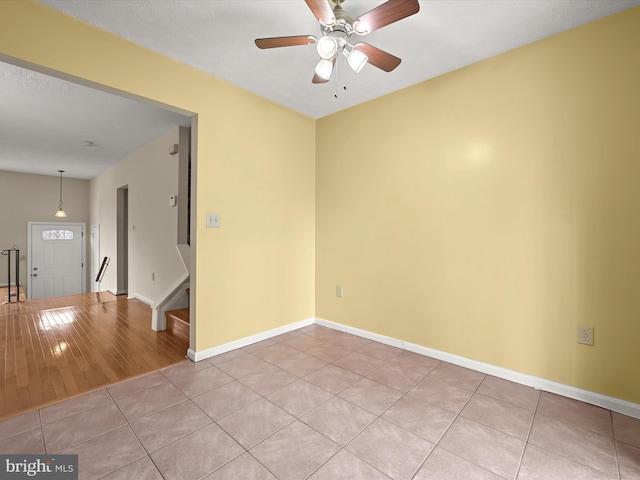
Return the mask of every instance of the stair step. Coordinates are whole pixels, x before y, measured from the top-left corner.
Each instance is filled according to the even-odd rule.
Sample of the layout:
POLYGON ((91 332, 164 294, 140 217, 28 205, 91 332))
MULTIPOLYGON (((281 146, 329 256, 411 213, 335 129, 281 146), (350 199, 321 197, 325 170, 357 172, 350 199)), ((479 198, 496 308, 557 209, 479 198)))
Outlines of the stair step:
POLYGON ((168 316, 170 315, 175 317, 175 318, 184 322, 189 323, 189 308, 186 308, 182 309, 175 310, 169 311, 167 311, 166 314, 168 316))
POLYGON ((184 338, 189 339, 189 308, 175 310, 165 312, 166 320, 166 330, 184 338))

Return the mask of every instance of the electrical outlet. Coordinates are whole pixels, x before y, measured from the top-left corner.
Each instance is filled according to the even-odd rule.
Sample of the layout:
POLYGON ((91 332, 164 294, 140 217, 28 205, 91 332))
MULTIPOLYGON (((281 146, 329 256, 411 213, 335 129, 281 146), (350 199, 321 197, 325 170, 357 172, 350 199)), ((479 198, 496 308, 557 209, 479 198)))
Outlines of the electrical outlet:
POLYGON ((580 325, 582 326, 578 326, 578 343, 581 344, 593 346, 594 345, 593 334, 593 327, 586 326, 580 325))
POLYGON ((342 298, 343 296, 343 287, 342 285, 338 285, 337 287, 336 285, 336 296, 342 298))

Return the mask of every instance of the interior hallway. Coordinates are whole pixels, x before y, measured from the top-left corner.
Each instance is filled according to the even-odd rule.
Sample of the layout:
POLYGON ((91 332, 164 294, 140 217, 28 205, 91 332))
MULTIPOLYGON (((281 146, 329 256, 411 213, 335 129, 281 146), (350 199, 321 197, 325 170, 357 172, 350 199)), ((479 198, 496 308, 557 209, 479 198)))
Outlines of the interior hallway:
POLYGON ((188 345, 185 340, 166 332, 154 332, 151 328, 151 308, 142 302, 115 296, 107 292, 101 292, 0 305, 0 418, 38 407, 96 389, 100 387, 166 367, 184 359, 188 345))

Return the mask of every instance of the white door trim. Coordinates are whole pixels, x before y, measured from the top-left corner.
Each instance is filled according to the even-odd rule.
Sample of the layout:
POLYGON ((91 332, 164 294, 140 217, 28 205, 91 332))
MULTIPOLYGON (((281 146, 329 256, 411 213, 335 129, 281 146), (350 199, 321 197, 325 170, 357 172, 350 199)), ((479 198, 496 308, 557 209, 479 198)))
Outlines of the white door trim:
POLYGON ((95 292, 99 291, 99 283, 95 281, 98 271, 100 268, 100 224, 91 224, 91 235, 90 239, 91 243, 90 253, 91 259, 90 280, 91 288, 91 292, 95 292))
POLYGON ((82 242, 82 292, 86 293, 86 224, 77 222, 37 222, 27 221, 28 226, 27 233, 28 233, 27 244, 27 299, 31 299, 32 285, 32 276, 31 278, 32 267, 31 263, 32 257, 31 253, 32 243, 32 227, 39 225, 46 226, 50 225, 59 228, 66 225, 71 226, 80 226, 82 230, 83 241, 82 242))

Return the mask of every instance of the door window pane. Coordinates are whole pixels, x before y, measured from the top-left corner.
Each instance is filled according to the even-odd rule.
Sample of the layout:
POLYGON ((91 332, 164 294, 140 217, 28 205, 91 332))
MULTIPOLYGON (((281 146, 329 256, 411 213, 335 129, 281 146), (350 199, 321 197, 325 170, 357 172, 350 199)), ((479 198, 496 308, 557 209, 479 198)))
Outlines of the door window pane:
POLYGON ((47 230, 42 232, 42 240, 73 240, 74 237, 73 233, 75 232, 68 230, 47 230))

